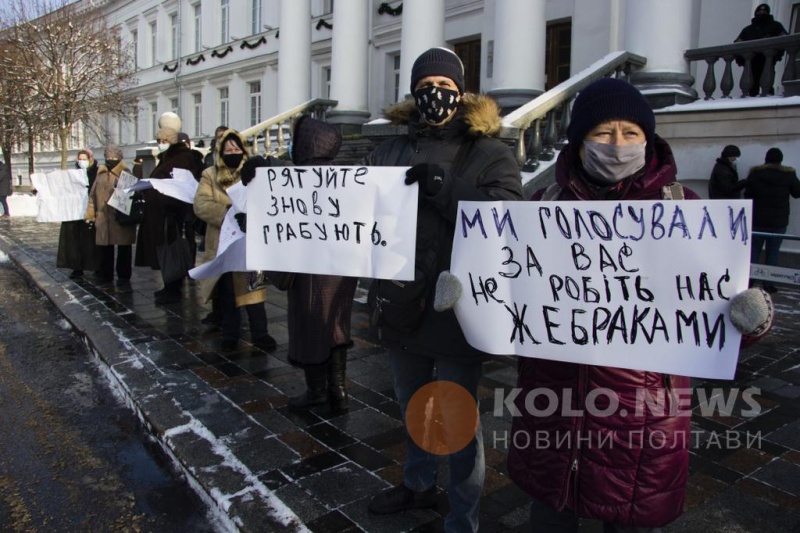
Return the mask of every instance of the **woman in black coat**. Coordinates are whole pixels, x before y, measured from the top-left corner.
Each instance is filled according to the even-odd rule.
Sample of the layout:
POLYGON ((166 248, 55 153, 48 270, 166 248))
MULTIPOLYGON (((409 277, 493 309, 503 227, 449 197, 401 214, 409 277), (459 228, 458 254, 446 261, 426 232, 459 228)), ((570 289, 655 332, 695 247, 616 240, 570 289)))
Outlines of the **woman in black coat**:
MULTIPOLYGON (((142 191, 146 201, 144 219, 139 227, 134 266, 147 266, 155 270, 161 269, 163 265, 159 265, 157 248, 164 244, 165 226, 169 243, 180 237, 187 212, 192 209, 192 205, 162 194, 152 188, 142 191)), ((202 172, 202 168, 196 169, 196 159, 191 149, 184 144, 178 142, 178 131, 168 127, 161 127, 157 133, 157 139, 160 146, 169 145, 158 157, 158 163, 148 178, 153 179, 172 179, 172 170, 178 168, 188 170, 194 175, 202 172)), ((180 301, 183 278, 165 284, 164 288, 154 293, 157 305, 180 301)))
MULTIPOLYGON (((100 252, 95 243, 95 230, 93 225, 88 224, 82 220, 61 222, 59 237, 56 267, 61 268, 68 268, 73 269, 69 277, 73 279, 82 278, 85 269, 95 271, 100 268, 101 260, 100 252)), ((75 167, 79 169, 85 169, 87 173, 88 183, 87 191, 91 189, 97 175, 98 165, 90 149, 85 148, 78 151, 75 167)))
POLYGON ((709 199, 739 199, 741 196, 741 191, 745 185, 745 181, 740 181, 735 163, 736 159, 742 154, 736 145, 728 145, 723 150, 720 158, 717 159, 709 180, 709 199))

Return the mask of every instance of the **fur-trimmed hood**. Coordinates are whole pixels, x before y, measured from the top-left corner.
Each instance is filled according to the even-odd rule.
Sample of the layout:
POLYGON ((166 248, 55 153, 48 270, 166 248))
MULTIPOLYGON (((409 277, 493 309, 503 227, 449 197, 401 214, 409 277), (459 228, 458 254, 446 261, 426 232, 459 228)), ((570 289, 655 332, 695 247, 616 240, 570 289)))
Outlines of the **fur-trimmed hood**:
MULTIPOLYGON (((500 109, 495 100, 488 96, 479 94, 465 93, 462 97, 456 118, 460 117, 468 127, 468 135, 476 137, 482 136, 493 137, 501 131, 501 122, 500 109)), ((395 125, 409 125, 419 122, 419 114, 413 99, 409 99, 392 105, 383 110, 385 117, 395 125)))
POLYGON ((214 154, 214 160, 216 172, 216 181, 223 189, 227 189, 231 185, 240 180, 240 171, 245 162, 250 156, 250 151, 245 138, 237 131, 233 129, 228 129, 220 135, 219 142, 215 143, 214 154), (241 144, 240 148, 243 152, 242 160, 236 169, 229 169, 225 164, 223 156, 223 148, 226 142, 232 138, 238 140, 241 144))
POLYGON ((752 167, 749 172, 760 170, 769 169, 777 170, 783 172, 795 173, 795 167, 786 166, 778 163, 765 163, 760 165, 752 167))

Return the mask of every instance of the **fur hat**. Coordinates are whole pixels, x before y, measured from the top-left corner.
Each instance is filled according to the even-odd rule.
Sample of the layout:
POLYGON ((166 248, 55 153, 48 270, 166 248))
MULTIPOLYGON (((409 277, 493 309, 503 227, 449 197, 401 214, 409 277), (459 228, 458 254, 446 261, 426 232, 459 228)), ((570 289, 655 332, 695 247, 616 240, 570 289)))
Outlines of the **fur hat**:
POLYGON ((574 146, 578 146, 592 129, 599 124, 611 120, 625 120, 635 123, 641 127, 645 134, 648 145, 653 146, 655 131, 655 117, 650 105, 639 90, 626 81, 614 78, 600 78, 580 91, 573 104, 570 123, 567 132, 568 142, 574 146))
POLYGON ((116 145, 110 144, 105 147, 104 155, 106 159, 118 160, 122 160, 124 157, 122 149, 116 145))
POLYGON ((411 73, 411 78, 410 91, 413 95, 417 84, 420 80, 428 76, 443 76, 451 79, 456 85, 460 93, 463 94, 465 85, 464 76, 464 67, 459 57, 452 51, 448 49, 439 47, 435 47, 429 49, 421 54, 414 62, 411 73))
POLYGON ((766 153, 765 158, 765 163, 778 164, 782 163, 783 159, 783 154, 781 150, 774 147, 769 149, 766 153))
POLYGON ((721 156, 722 158, 733 157, 740 157, 741 155, 740 149, 734 145, 726 145, 722 151, 721 156))
POLYGON ((160 117, 158 123, 159 128, 165 127, 173 129, 177 132, 181 130, 182 122, 180 118, 176 113, 172 112, 164 112, 160 117))
POLYGON ((156 139, 159 139, 164 141, 171 145, 178 143, 178 131, 168 127, 160 127, 156 135, 156 139))

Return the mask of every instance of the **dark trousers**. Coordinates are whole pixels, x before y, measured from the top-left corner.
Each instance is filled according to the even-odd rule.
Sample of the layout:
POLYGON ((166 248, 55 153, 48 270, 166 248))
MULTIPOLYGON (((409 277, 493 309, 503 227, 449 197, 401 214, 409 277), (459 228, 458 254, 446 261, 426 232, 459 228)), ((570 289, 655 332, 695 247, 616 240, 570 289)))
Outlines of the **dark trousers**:
POLYGON ((97 246, 100 251, 101 259, 100 268, 98 272, 101 276, 108 279, 112 279, 116 269, 117 278, 123 280, 130 280, 132 273, 132 245, 120 245, 116 246, 116 265, 115 262, 115 245, 109 245, 107 246, 97 246))
POLYGON ((7 201, 7 196, 0 196, 0 205, 2 205, 3 209, 3 213, 1 214, 10 215, 10 213, 7 201))
MULTIPOLYGON (((232 273, 225 273, 220 278, 217 284, 217 290, 222 317, 221 327, 224 340, 238 340, 240 336, 241 320, 240 310, 236 307, 232 273)), ((257 341, 266 337, 268 324, 265 306, 261 303, 243 306, 247 313, 252 341, 257 341)))

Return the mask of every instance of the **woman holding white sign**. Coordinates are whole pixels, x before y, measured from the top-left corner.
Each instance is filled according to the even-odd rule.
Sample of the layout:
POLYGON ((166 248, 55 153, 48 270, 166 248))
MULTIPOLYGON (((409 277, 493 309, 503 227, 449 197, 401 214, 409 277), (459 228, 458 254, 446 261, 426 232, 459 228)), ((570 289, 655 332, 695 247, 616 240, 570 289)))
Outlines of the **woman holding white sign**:
MULTIPOLYGON (((203 170, 194 201, 194 214, 207 224, 205 243, 204 262, 216 258, 222 225, 233 202, 226 191, 241 179, 241 169, 250 156, 245 140, 236 130, 226 130, 215 147, 215 166, 203 170)), ((262 287, 255 290, 249 290, 246 272, 226 272, 220 276, 204 280, 203 291, 207 300, 216 297, 220 305, 223 352, 235 350, 239 342, 241 319, 240 307, 244 307, 248 315, 252 345, 271 353, 277 346, 275 339, 268 334, 268 321, 264 304, 266 300, 266 289, 262 287)))
POLYGON ((102 281, 111 281, 116 270, 119 285, 129 282, 132 274, 132 246, 136 241, 136 226, 123 226, 118 223, 115 216, 116 211, 108 202, 114 192, 121 174, 127 170, 127 166, 123 160, 123 151, 117 145, 109 145, 104 149, 105 165, 100 165, 95 181, 90 190, 88 203, 84 218, 87 223, 94 223, 96 230, 95 241, 101 253, 101 264, 96 276, 102 281), (116 248, 116 264, 115 261, 115 246, 116 248))
MULTIPOLYGON (((518 393, 515 403, 520 412, 514 419, 507 468, 512 479, 533 497, 530 526, 536 531, 578 531, 579 517, 603 520, 605 531, 658 531, 682 514, 688 472, 691 435, 691 385, 688 377, 660 373, 522 357, 519 361, 518 393)), ((602 78, 583 89, 574 102, 568 133, 569 144, 560 152, 556 165, 556 183, 534 194, 532 200, 655 200, 665 198, 697 199, 695 192, 673 185, 678 174, 670 146, 655 133, 655 118, 648 102, 634 86, 620 79, 602 78)), ((749 324, 730 316, 736 327, 753 338, 766 333, 772 316, 767 293, 745 291, 752 305, 745 314, 749 324)))
MULTIPOLYGON (((79 279, 83 277, 85 269, 95 271, 100 267, 101 257, 95 243, 95 228, 82 220, 74 220, 61 223, 59 236, 56 267, 61 268, 71 268, 70 279, 79 279)), ((89 148, 84 148, 78 151, 75 164, 76 168, 86 170, 88 181, 87 188, 91 188, 95 181, 98 169, 98 164, 89 148)))

